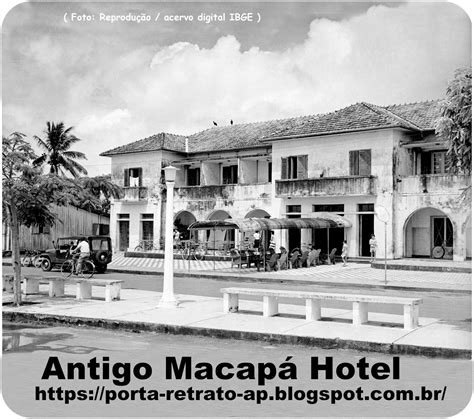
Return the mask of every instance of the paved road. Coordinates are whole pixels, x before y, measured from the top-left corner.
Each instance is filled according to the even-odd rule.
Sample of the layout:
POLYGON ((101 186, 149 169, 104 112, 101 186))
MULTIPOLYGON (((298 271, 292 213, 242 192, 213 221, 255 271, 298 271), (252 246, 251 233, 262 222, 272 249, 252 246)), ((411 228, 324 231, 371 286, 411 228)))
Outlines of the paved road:
MULTIPOLYGON (((220 289, 225 287, 240 286, 259 288, 272 288, 298 290, 307 290, 328 292, 352 293, 357 294, 364 293, 382 295, 391 295, 423 298, 423 304, 420 310, 421 316, 442 319, 459 325, 465 331, 471 327, 471 296, 464 294, 456 294, 444 292, 432 292, 376 289, 364 290, 353 288, 340 288, 335 289, 328 286, 323 286, 315 284, 302 285, 284 284, 274 284, 250 282, 244 282, 244 279, 236 281, 202 278, 190 277, 175 277, 175 293, 217 297, 221 296, 220 289)), ((99 276, 105 279, 120 279, 125 281, 124 288, 140 289, 154 291, 162 291, 162 278, 156 275, 139 275, 128 273, 107 273, 99 276)), ((387 305, 381 305, 376 310, 383 312, 398 313, 399 307, 387 305)), ((36 268, 22 268, 22 273, 29 274, 49 275, 36 268)), ((294 304, 304 304, 299 300, 286 299, 282 301, 294 304)), ((334 302, 332 307, 345 307, 343 302, 334 302)), ((12 268, 4 265, 4 273, 12 272, 12 268)), ((431 273, 423 273, 427 275, 439 275, 431 273)), ((249 296, 245 299, 254 299, 249 296)))

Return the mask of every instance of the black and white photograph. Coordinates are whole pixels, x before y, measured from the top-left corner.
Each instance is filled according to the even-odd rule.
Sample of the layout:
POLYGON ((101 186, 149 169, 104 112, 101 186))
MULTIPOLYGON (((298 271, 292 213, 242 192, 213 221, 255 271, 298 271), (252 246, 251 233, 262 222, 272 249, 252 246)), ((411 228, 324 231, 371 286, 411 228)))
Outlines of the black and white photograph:
POLYGON ((292 2, 274 1, 68 1, 10 1, 3 6, 2 51, 2 417, 304 417, 471 417, 472 377, 472 26, 467 4, 415 1, 292 2))

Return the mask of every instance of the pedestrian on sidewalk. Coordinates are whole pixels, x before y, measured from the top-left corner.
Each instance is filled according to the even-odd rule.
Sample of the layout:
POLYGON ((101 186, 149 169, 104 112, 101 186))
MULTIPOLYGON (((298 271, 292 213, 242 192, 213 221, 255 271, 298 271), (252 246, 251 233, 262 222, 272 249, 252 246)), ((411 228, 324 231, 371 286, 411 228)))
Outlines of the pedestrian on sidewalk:
POLYGON ((347 240, 344 240, 343 242, 341 255, 344 267, 347 266, 348 248, 347 240))
POLYGON ((374 233, 373 235, 372 233, 371 238, 369 241, 370 253, 371 257, 370 261, 371 263, 375 262, 376 252, 377 247, 377 243, 374 233))
POLYGON ((254 241, 254 245, 253 247, 258 250, 260 246, 260 233, 259 231, 255 231, 253 235, 254 241))

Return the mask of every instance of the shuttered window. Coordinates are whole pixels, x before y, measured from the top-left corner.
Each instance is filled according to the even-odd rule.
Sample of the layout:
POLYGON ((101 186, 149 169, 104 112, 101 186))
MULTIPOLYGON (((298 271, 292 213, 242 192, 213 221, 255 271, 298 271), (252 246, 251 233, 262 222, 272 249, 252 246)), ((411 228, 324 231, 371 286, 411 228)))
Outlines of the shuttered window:
POLYGON ((349 152, 350 175, 358 176, 356 175, 362 176, 371 175, 371 149, 365 150, 354 150, 349 152))
POLYGON ((124 169, 124 187, 141 187, 142 185, 142 168, 126 168, 128 169, 124 169))
POLYGON ((282 164, 281 179, 306 179, 308 176, 308 155, 302 155, 298 156, 291 156, 282 158, 282 164))
POLYGON ((196 168, 187 168, 187 186, 199 186, 200 184, 200 168, 198 167, 196 168))
POLYGON ((237 184, 238 182, 238 166, 236 165, 232 165, 230 166, 224 166, 222 169, 222 174, 223 184, 237 184))

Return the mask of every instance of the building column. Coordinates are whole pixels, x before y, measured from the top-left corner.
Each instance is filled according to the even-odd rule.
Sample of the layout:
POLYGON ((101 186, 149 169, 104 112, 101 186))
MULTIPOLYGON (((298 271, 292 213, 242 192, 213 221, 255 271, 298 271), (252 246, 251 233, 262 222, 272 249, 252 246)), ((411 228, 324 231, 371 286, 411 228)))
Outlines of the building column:
POLYGON ((466 261, 466 238, 465 231, 463 231, 462 224, 461 222, 453 222, 453 261, 466 261))
POLYGON ((155 210, 153 211, 154 215, 154 240, 159 250, 162 250, 162 235, 161 237, 162 230, 161 223, 162 205, 162 201, 160 197, 154 205, 155 206, 155 210))

